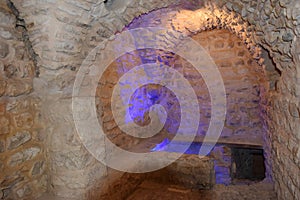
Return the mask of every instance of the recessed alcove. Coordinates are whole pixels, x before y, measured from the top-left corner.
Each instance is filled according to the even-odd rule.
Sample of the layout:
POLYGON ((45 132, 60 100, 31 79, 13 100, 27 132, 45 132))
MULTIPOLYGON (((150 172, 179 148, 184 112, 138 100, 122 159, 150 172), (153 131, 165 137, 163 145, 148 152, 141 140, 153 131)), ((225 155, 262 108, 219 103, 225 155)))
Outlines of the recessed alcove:
MULTIPOLYGON (((150 107, 156 104, 162 105, 168 114, 162 130, 152 138, 140 139, 130 136, 119 129, 117 122, 113 120, 113 114, 108 106, 116 84, 127 84, 128 88, 141 80, 143 73, 153 77, 152 69, 145 67, 140 75, 127 80, 124 75, 129 73, 137 66, 144 64, 153 64, 164 65, 181 73, 189 82, 195 92, 200 107, 199 111, 200 117, 199 125, 195 139, 191 146, 180 159, 173 164, 163 169, 140 176, 140 181, 151 180, 156 183, 175 184, 185 188, 210 189, 216 184, 228 185, 243 184, 255 184, 263 180, 270 173, 266 171, 264 153, 260 152, 263 159, 259 163, 252 166, 253 170, 257 170, 261 173, 256 177, 254 172, 251 177, 249 173, 244 176, 239 174, 247 170, 241 163, 246 160, 247 155, 237 157, 237 149, 232 146, 238 146, 242 149, 249 147, 263 149, 264 144, 263 140, 264 132, 261 114, 260 101, 266 90, 262 89, 267 83, 262 67, 252 56, 245 43, 226 28, 201 31, 194 27, 188 27, 193 28, 196 33, 189 33, 191 38, 205 49, 216 64, 224 82, 227 104, 226 103, 227 112, 223 130, 217 144, 203 162, 197 157, 204 138, 206 134, 211 116, 211 101, 208 88, 201 74, 186 60, 175 53, 159 49, 142 49, 126 53, 114 61, 106 70, 100 80, 100 84, 97 89, 97 94, 100 94, 96 101, 99 115, 99 121, 103 120, 103 126, 108 137, 116 145, 130 151, 137 152, 163 152, 163 156, 169 153, 182 153, 184 144, 189 135, 182 133, 181 141, 175 141, 175 145, 167 146, 174 138, 181 122, 180 103, 177 96, 167 87, 153 84, 144 85, 132 91, 128 89, 123 92, 132 94, 129 103, 128 117, 124 119, 127 123, 133 122, 142 126, 147 126, 150 122, 149 111, 150 107), (105 93, 100 91, 110 91, 105 93), (259 171, 261 167, 264 171, 259 171), (122 77, 124 78, 118 83, 122 77)), ((168 12, 172 13, 171 9, 162 9, 136 19, 131 22, 127 29, 142 27, 150 24, 158 18, 161 20, 168 17, 168 12)), ((171 71, 163 77, 171 79, 176 83, 176 76, 171 71)), ((185 17, 202 11, 182 11, 187 12, 185 17)), ((179 20, 178 22, 175 17, 173 24, 178 23, 179 28, 185 24, 179 20)), ((188 112, 198 112, 192 106, 188 112)), ((253 162, 260 158, 253 156, 253 162)), ((181 87, 183 91, 188 88, 181 87)), ((120 183, 116 177, 116 183, 120 183)))
POLYGON ((242 180, 246 179, 247 180, 257 181, 258 180, 263 180, 265 177, 265 169, 264 162, 263 149, 251 148, 247 148, 235 147, 231 149, 232 153, 232 161, 231 165, 233 170, 231 174, 233 175, 231 175, 233 179, 242 180))

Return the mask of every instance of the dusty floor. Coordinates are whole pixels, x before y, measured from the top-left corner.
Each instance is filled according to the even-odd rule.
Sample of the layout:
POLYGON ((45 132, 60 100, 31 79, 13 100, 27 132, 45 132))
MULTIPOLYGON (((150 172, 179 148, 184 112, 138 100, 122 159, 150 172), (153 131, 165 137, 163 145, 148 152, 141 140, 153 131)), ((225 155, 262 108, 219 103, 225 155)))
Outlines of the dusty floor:
POLYGON ((202 191, 186 189, 175 185, 165 185, 153 182, 145 181, 137 188, 133 194, 129 196, 126 200, 272 200, 277 199, 271 183, 263 183, 263 182, 250 185, 232 185, 228 186, 222 185, 216 185, 212 190, 202 191))
MULTIPOLYGON (((183 188, 179 186, 173 185, 160 184, 155 182, 145 181, 125 200, 273 200, 277 199, 271 183, 266 183, 262 182, 254 184, 248 185, 231 185, 227 186, 219 184, 214 186, 213 190, 204 190, 200 191, 183 188)), ((60 198, 54 197, 48 194, 46 194, 41 197, 37 200, 68 200, 65 198, 60 198)), ((104 199, 107 200, 116 200, 114 199, 104 199)))

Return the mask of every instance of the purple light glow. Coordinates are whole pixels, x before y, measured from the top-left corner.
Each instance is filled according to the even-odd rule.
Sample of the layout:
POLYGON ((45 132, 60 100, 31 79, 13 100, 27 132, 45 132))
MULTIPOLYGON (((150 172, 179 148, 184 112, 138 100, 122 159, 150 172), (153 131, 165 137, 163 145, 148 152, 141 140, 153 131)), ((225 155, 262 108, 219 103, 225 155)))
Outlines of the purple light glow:
POLYGON ((168 138, 165 138, 162 142, 156 145, 151 151, 161 151, 172 152, 190 154, 198 154, 201 146, 201 143, 199 143, 193 142, 187 150, 185 152, 185 142, 175 141, 172 142, 172 144, 169 144, 170 142, 168 138))
POLYGON ((165 149, 165 148, 170 142, 168 138, 165 138, 162 142, 158 144, 153 148, 152 147, 151 151, 161 151, 165 149))
MULTIPOLYGON (((224 165, 224 162, 229 163, 231 162, 231 156, 227 155, 224 151, 224 145, 218 144, 217 144, 208 156, 212 154, 220 154, 220 158, 215 158, 214 163, 214 167, 216 179, 216 183, 219 184, 229 185, 231 182, 230 167, 229 169, 230 164, 228 165, 224 165)), ((161 151, 168 152, 183 153, 182 148, 184 142, 174 141, 170 144, 169 138, 165 138, 162 142, 157 144, 154 148, 151 149, 151 151, 161 151)), ((184 153, 185 154, 193 154, 197 155, 199 153, 200 147, 204 144, 197 142, 193 142, 190 146, 184 153)))
MULTIPOLYGON (((137 89, 133 94, 130 99, 129 105, 128 112, 125 119, 125 123, 134 122, 141 126, 146 126, 149 122, 148 114, 150 109, 152 105, 158 104, 162 105, 165 109, 167 113, 167 119, 164 125, 164 129, 170 133, 175 133, 178 129, 181 117, 180 109, 180 105, 178 100, 172 91, 165 87, 155 84, 147 84, 137 89)), ((161 122, 163 120, 161 117, 161 122)))

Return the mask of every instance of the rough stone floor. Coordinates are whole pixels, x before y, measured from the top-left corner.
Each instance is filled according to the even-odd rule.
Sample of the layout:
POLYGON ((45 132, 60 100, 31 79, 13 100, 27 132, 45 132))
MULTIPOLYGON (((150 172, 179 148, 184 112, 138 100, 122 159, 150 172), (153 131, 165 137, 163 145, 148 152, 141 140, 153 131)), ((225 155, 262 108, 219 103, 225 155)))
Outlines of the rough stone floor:
MULTIPOLYGON (((277 199, 275 193, 273 189, 273 184, 264 182, 248 185, 230 185, 226 186, 221 184, 216 184, 212 190, 193 190, 184 188, 181 186, 166 184, 157 183, 152 181, 144 181, 129 197, 123 200, 273 200, 277 199)), ((37 200, 69 200, 65 198, 56 198, 48 194, 46 194, 41 197, 37 200)), ((117 200, 115 199, 102 199, 105 200, 117 200)))
POLYGON ((276 199, 272 184, 263 182, 250 185, 231 185, 227 186, 223 185, 217 185, 211 190, 205 191, 193 190, 184 188, 174 185, 168 185, 156 183, 155 182, 145 181, 137 188, 133 194, 129 196, 126 200, 272 200, 276 199))

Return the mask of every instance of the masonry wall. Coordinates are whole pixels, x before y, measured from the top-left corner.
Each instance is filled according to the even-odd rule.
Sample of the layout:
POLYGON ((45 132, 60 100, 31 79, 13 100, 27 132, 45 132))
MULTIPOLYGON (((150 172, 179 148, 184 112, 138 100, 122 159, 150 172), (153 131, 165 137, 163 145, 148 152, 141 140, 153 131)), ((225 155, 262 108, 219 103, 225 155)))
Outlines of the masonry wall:
MULTIPOLYGON (((256 62, 253 58, 242 40, 231 33, 227 30, 207 30, 193 35, 192 38, 205 48, 216 63, 224 81, 227 99, 227 114, 224 128, 220 137, 221 142, 250 144, 259 145, 264 145, 263 138, 263 129, 261 121, 260 93, 266 82, 263 70, 256 62)), ((141 143, 145 143, 145 139, 137 139, 127 135, 120 130, 114 118, 110 105, 113 91, 120 78, 130 70, 139 65, 149 63, 163 64, 180 72, 190 83, 197 96, 200 107, 200 125, 197 134, 198 138, 203 138, 206 133, 210 119, 210 96, 206 85, 201 75, 192 66, 189 62, 172 53, 161 50, 139 50, 122 55, 108 67, 99 81, 96 98, 99 119, 109 139, 117 145, 130 151, 145 152, 145 149, 134 148, 141 143)), ((169 91, 163 87, 158 86, 148 85, 137 90, 133 95, 130 103, 134 111, 130 113, 134 121, 140 125, 146 125, 150 122, 147 110, 154 102, 148 97, 156 90, 156 103, 169 106, 164 106, 168 114, 168 118, 163 130, 155 137, 158 143, 167 137, 171 138, 178 128, 180 123, 180 110, 177 98, 169 91)), ((172 14, 171 9, 164 9, 153 12, 149 15, 144 15, 132 22, 128 28, 150 25, 155 22, 155 26, 168 26, 167 20, 172 14)), ((133 77, 125 83, 130 86, 139 81, 139 77, 133 77)), ((169 78, 176 84, 176 75, 168 74, 169 78)), ((123 175, 119 173, 115 180, 122 185, 122 181, 116 180, 123 175)), ((196 112, 192 106, 188 112, 196 112)), ((108 176, 110 176, 111 169, 108 169, 108 176)), ((271 173, 269 166, 267 176, 271 173)), ((182 88, 182 95, 186 88, 182 88)), ((130 93, 130 90, 126 90, 125 93, 130 93)))
MULTIPOLYGON (((231 33, 227 30, 213 30, 209 31, 204 31, 193 36, 193 39, 200 43, 208 52, 218 67, 223 79, 226 92, 227 102, 227 109, 226 118, 223 130, 221 134, 221 140, 229 142, 250 143, 263 145, 263 134, 260 112, 260 107, 259 103, 260 99, 261 87, 264 87, 265 81, 263 72, 259 66, 252 57, 243 41, 231 33)), ((199 130, 205 131, 208 123, 210 110, 204 106, 204 115, 206 119, 201 128, 201 123, 199 130)), ((208 97, 208 93, 200 94, 204 91, 196 83, 195 85, 200 93, 199 97, 208 97)), ((203 99, 202 101, 205 105, 204 101, 209 102, 209 99, 203 99)), ((191 68, 187 68, 191 70, 188 74, 194 74, 191 68)))
MULTIPOLYGON (((225 87, 227 100, 227 113, 224 128, 221 135, 222 142, 251 144, 263 146, 263 135, 262 120, 260 115, 261 109, 259 104, 260 100, 260 88, 264 86, 265 81, 263 72, 250 54, 247 48, 239 38, 226 30, 213 30, 201 32, 192 37, 204 48, 205 48, 217 65, 223 79, 225 87), (262 74, 256 75, 257 71, 262 74)), ((136 66, 143 64, 152 63, 163 64, 178 71, 188 80, 196 94, 200 108, 199 112, 200 120, 197 135, 199 139, 206 135, 211 115, 211 105, 209 92, 206 84, 203 78, 190 63, 179 56, 162 50, 158 51, 152 50, 139 50, 122 56, 107 68, 100 81, 97 93, 97 99, 99 111, 99 116, 108 137, 118 145, 124 148, 131 148, 144 140, 140 139, 135 139, 123 133, 118 127, 115 121, 110 106, 113 89, 121 77, 136 66)), ((177 97, 170 91, 162 86, 148 85, 137 90, 132 97, 130 103, 132 106, 131 116, 134 121, 142 126, 149 124, 149 117, 148 112, 150 106, 156 103, 163 105, 168 114, 168 118, 161 133, 161 140, 168 136, 176 133, 181 121, 180 118, 180 106, 177 97), (149 96, 154 91, 156 100, 151 100, 149 96)), ((140 20, 144 22, 149 21, 149 16, 143 16, 140 20)), ((132 77, 130 82, 139 82, 139 77, 132 77)), ((170 78, 176 83, 176 76, 170 78)), ((194 108, 190 108, 190 112, 195 112, 194 108)), ((155 14, 155 17, 160 18, 160 14, 155 14)), ((183 94, 186 88, 182 88, 183 94)))
POLYGON ((24 40, 25 29, 21 26, 17 26, 18 22, 11 9, 2 2, 0 4, 0 172, 0 199, 27 199, 33 196, 39 197, 47 188, 47 177, 45 172, 46 166, 44 146, 45 135, 41 132, 42 126, 40 110, 41 106, 39 97, 34 93, 33 84, 33 79, 35 75, 35 68, 34 63, 30 56, 24 40))
MULTIPOLYGON (((26 25, 33 48, 38 56, 37 63, 41 73, 40 78, 35 80, 34 89, 42 100, 42 112, 43 120, 48 123, 44 127, 42 132, 48 136, 47 141, 48 145, 47 156, 49 163, 56 163, 50 166, 48 188, 59 197, 72 193, 74 198, 84 194, 93 182, 88 180, 101 180, 101 176, 106 176, 106 167, 96 164, 82 146, 76 137, 72 122, 72 116, 70 107, 72 86, 76 72, 86 54, 101 41, 123 28, 139 15, 172 4, 183 4, 179 1, 140 1, 134 0, 124 3, 120 1, 110 4, 105 4, 101 1, 67 1, 63 2, 45 1, 13 1, 20 12, 20 17, 25 19, 26 25), (63 184, 69 185, 65 183, 73 183, 77 186, 59 187, 63 184), (83 173, 87 176, 75 176, 83 173), (60 171, 61 166, 66 167, 60 171)), ((300 77, 299 73, 300 21, 299 4, 298 0, 288 1, 282 0, 274 1, 268 0, 259 2, 248 0, 243 1, 237 0, 224 1, 220 0, 202 2, 198 1, 192 4, 184 5, 184 9, 196 9, 203 6, 205 16, 210 16, 208 20, 195 19, 191 20, 192 12, 186 11, 171 15, 172 19, 177 16, 179 21, 173 20, 175 29, 193 32, 200 30, 224 27, 239 36, 245 43, 255 59, 263 66, 263 62, 260 55, 261 50, 255 44, 262 46, 268 53, 276 68, 267 65, 263 67, 269 70, 270 91, 266 85, 265 91, 261 90, 261 98, 263 125, 265 132, 264 136, 266 156, 269 164, 272 168, 276 191, 279 199, 292 199, 299 198, 300 178, 294 175, 299 173, 299 123, 299 113, 300 77)))

